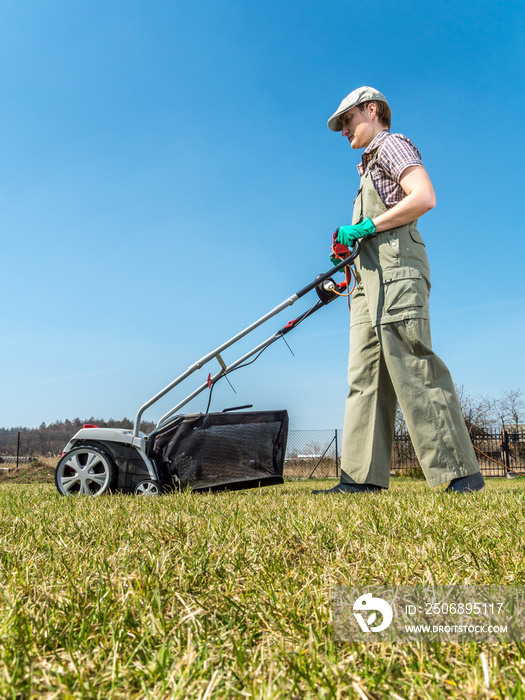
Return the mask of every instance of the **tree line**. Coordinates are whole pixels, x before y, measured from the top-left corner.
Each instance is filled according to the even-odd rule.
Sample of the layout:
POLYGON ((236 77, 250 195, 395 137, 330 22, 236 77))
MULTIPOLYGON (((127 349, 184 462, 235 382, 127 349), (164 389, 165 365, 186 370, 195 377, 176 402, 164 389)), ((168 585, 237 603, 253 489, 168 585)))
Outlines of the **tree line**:
MULTIPOLYGON (((80 418, 59 420, 49 424, 42 422, 38 428, 17 427, 7 428, 0 428, 0 434, 21 432, 26 433, 36 433, 46 435, 59 432, 70 432, 72 435, 82 428, 84 424, 96 425, 102 428, 114 428, 133 429, 134 422, 126 418, 119 420, 110 419, 106 421, 105 419, 91 417, 81 420, 80 418)), ((146 433, 150 433, 157 425, 153 422, 143 421, 141 424, 141 430, 146 433)))

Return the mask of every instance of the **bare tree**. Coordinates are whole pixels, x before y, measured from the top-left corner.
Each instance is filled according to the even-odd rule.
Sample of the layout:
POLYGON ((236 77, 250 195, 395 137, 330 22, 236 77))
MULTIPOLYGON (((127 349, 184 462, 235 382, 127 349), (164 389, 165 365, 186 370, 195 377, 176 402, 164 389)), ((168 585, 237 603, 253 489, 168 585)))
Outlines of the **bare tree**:
POLYGON ((455 385, 456 391, 463 416, 470 435, 478 435, 490 432, 490 427, 494 420, 494 413, 496 406, 495 401, 483 395, 472 395, 468 394, 463 385, 455 385))
POLYGON ((396 410, 395 423, 395 434, 403 433, 407 433, 407 427, 406 422, 400 407, 399 402, 397 402, 396 410))
POLYGON ((517 433, 519 430, 519 425, 525 411, 525 404, 522 391, 519 389, 514 390, 506 390, 503 394, 501 398, 496 401, 498 416, 501 421, 502 425, 513 424, 517 433))

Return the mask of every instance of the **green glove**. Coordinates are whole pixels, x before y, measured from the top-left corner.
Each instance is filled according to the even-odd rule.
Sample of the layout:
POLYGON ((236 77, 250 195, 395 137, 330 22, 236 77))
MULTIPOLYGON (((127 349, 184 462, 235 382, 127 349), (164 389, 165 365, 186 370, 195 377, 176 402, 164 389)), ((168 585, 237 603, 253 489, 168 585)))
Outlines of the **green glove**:
POLYGON ((375 234, 376 228, 371 219, 367 217, 364 221, 354 225, 344 226, 339 227, 337 231, 337 242, 338 242, 350 248, 352 245, 354 240, 360 239, 375 234))

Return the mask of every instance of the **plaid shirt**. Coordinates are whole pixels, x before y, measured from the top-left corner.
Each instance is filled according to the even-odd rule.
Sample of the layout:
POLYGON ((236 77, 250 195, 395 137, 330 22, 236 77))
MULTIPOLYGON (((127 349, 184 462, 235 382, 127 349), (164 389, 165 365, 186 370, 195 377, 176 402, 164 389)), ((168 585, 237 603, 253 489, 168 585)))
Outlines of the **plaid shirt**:
POLYGON ((400 134, 391 134, 389 130, 384 130, 376 136, 363 153, 361 163, 357 167, 360 177, 364 174, 377 152, 377 156, 370 168, 371 177, 375 188, 387 209, 391 208, 407 195, 399 184, 403 172, 409 167, 415 165, 419 166, 423 165, 419 151, 409 139, 400 134))

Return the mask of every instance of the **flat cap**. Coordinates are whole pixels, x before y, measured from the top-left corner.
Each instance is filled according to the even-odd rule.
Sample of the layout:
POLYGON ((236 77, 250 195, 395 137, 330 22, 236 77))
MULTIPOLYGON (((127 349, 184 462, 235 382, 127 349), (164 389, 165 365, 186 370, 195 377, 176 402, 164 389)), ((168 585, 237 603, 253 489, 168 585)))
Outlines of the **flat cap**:
POLYGON ((327 124, 329 129, 333 131, 342 131, 342 125, 340 117, 349 110, 354 107, 365 102, 374 101, 379 101, 388 103, 384 95, 374 88, 368 86, 364 86, 354 90, 343 99, 337 110, 330 118, 327 124))

